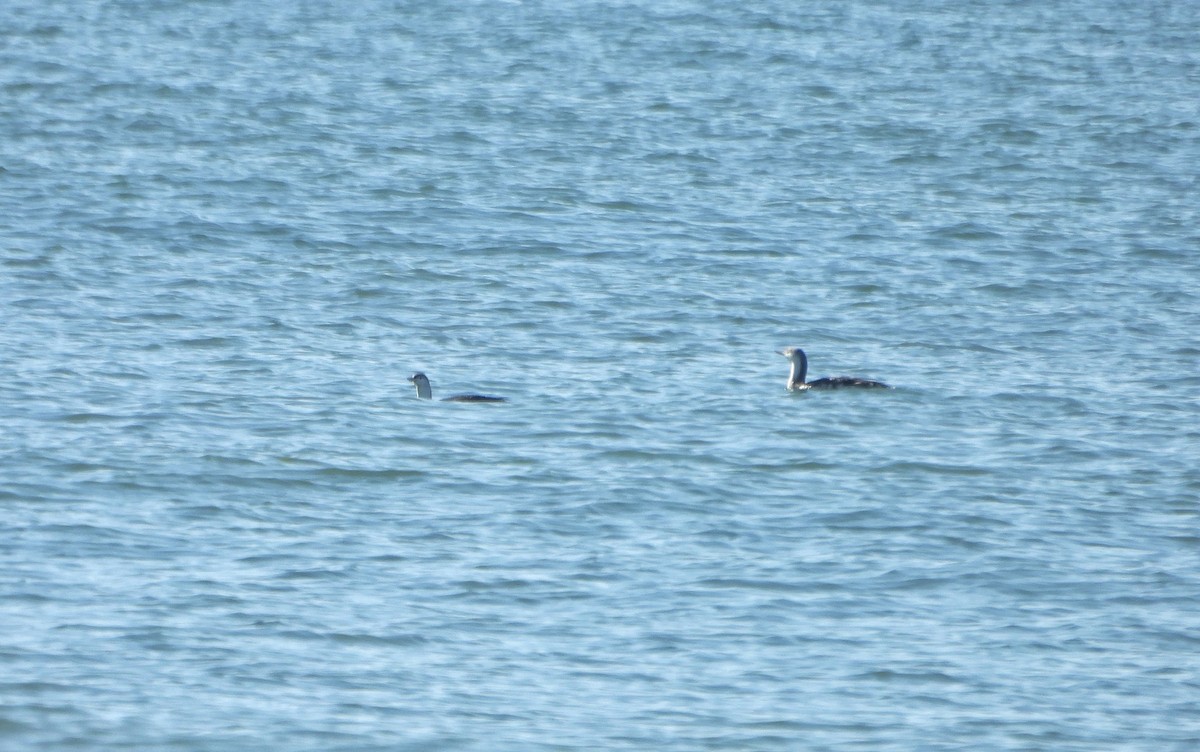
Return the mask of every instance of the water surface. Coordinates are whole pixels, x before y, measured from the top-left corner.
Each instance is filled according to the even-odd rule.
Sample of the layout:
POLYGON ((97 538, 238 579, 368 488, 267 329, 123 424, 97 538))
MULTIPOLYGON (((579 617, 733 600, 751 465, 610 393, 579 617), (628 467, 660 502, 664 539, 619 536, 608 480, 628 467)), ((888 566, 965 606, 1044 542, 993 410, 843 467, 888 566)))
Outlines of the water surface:
POLYGON ((0 749, 219 750, 934 750, 1192 750, 1200 741, 1198 443, 1200 70, 1200 11, 1182 3, 782 3, 316 2, 280 7, 247 2, 16 2, 0 14, 0 749), (895 391, 788 394, 782 345, 805 347, 813 376, 844 374, 887 380, 895 391), (405 376, 426 371, 439 395, 471 390, 508 396, 499 406, 417 401, 405 376))

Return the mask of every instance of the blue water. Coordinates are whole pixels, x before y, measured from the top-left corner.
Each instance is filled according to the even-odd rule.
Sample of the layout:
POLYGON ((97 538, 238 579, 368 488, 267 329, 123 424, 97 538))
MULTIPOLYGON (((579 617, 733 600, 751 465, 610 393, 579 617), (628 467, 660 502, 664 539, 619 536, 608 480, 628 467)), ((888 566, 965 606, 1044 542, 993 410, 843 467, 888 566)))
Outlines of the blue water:
POLYGON ((0 21, 0 750, 1196 750, 1200 740, 1200 4, 1181 2, 684 1, 156 2, 6 0, 0 21), (847 374, 888 381, 896 390, 789 394, 783 345, 805 347, 813 376, 847 374), (438 396, 472 390, 509 397, 497 406, 418 401, 405 376, 426 371, 438 396))

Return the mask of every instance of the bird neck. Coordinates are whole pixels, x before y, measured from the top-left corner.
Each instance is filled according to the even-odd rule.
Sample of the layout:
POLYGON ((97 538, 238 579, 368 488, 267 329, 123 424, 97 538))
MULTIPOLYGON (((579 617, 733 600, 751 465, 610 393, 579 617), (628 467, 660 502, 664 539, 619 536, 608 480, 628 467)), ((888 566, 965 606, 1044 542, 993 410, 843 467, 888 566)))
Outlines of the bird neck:
POLYGON ((413 381, 417 391, 418 397, 422 399, 432 399, 432 393, 430 384, 427 378, 420 378, 413 381))
POLYGON ((797 351, 792 354, 791 361, 791 371, 789 379, 789 387, 795 385, 801 385, 806 383, 807 365, 807 360, 804 353, 797 351))

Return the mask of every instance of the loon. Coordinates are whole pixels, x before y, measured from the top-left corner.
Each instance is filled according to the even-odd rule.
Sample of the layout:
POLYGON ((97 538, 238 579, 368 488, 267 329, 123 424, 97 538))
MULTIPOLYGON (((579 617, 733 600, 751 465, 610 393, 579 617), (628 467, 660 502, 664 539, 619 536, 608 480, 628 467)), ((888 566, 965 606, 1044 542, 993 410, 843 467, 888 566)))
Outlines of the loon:
POLYGON ((791 360, 791 370, 787 384, 787 388, 792 391, 805 391, 811 389, 864 388, 892 388, 885 383, 854 377, 842 376, 821 378, 813 381, 806 381, 807 367, 807 359, 803 350, 798 347, 788 347, 778 352, 791 360))
MULTIPOLYGON (((411 375, 408 379, 416 388, 418 397, 422 399, 432 399, 432 392, 430 382, 427 376, 420 371, 411 375)), ((442 401, 457 402, 505 402, 505 398, 501 397, 473 394, 460 394, 441 399, 442 401)))

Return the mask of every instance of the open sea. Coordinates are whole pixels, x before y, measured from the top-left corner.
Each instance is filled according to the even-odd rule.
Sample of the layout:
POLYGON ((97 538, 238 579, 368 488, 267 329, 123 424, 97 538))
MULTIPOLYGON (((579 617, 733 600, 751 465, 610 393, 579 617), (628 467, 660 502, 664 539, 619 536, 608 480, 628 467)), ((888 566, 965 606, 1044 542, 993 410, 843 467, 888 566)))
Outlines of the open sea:
POLYGON ((1003 750, 1192 752, 1200 743, 1200 3, 1171 0, 758 0, 5 0, 0 7, 0 751, 206 752, 977 751, 1003 750), (884 380, 896 389, 788 393, 782 346, 805 347, 812 377, 845 374, 884 380), (437 401, 458 391, 504 395, 503 405, 437 401), (407 376, 427 372, 436 400, 418 400, 407 376))

